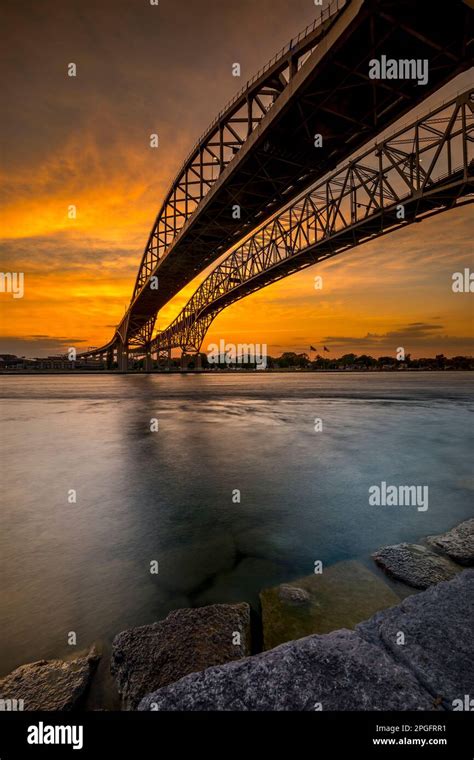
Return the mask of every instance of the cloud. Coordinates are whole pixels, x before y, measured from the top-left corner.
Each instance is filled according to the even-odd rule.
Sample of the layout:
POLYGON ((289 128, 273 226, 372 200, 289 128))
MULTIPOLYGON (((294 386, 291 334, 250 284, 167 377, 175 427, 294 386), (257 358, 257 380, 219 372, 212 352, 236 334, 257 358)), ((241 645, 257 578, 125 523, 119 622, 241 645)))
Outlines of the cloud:
MULTIPOLYGON (((16 336, 4 338, 18 346, 12 353, 61 352, 68 343, 99 345, 107 341, 126 309, 149 232, 168 187, 192 145, 235 91, 316 15, 314 5, 306 0, 239 0, 238 4, 212 0, 174 0, 155 7, 132 0, 83 0, 79 3, 59 3, 55 0, 8 2, 4 19, 5 106, 1 126, 4 143, 5 178, 0 180, 0 201, 3 207, 2 265, 5 271, 25 272, 25 298, 1 303, 2 317, 16 336), (241 61, 243 76, 240 81, 231 76, 231 62, 241 61), (258 43, 244 30, 260 28, 264 20, 265 30, 258 43), (71 60, 78 64, 78 77, 67 78, 66 67, 71 60), (149 135, 159 133, 159 150, 150 150, 149 135), (67 220, 68 204, 77 205, 77 220, 67 220), (82 336, 81 340, 56 336, 58 324, 66 335, 82 336)), ((468 300, 444 295, 451 286, 451 274, 468 262, 472 247, 468 208, 452 211, 367 244, 276 284, 230 307, 217 320, 238 343, 242 336, 253 342, 287 342, 286 350, 304 343, 321 345, 321 334, 366 336, 347 340, 367 341, 370 332, 378 345, 403 340, 416 342, 444 340, 445 335, 464 335, 469 309, 468 300), (315 293, 314 275, 324 276, 324 291, 315 293), (445 328, 432 330, 435 312, 445 328)), ((191 285, 162 310, 157 320, 163 329, 193 293, 191 285)), ((451 90, 463 87, 456 79, 451 90)))
POLYGON ((449 343, 450 347, 462 347, 469 346, 474 349, 474 336, 455 336, 442 334, 438 331, 445 329, 443 325, 436 325, 420 322, 415 322, 382 334, 368 332, 365 336, 345 335, 339 336, 327 335, 321 340, 334 348, 349 346, 356 348, 366 348, 389 347, 393 350, 394 344, 403 345, 403 341, 408 342, 406 348, 423 346, 428 344, 432 346, 441 343, 449 343))
POLYGON ((102 276, 109 275, 116 277, 130 276, 138 267, 138 260, 142 253, 143 244, 137 242, 136 246, 128 246, 118 241, 110 240, 105 241, 100 238, 71 231, 59 231, 51 234, 27 237, 16 239, 0 238, 0 248, 3 271, 22 271, 27 275, 79 271, 83 272, 92 271, 97 275, 98 269, 102 276))
POLYGON ((13 354, 18 356, 39 357, 66 353, 69 348, 78 346, 86 342, 83 338, 77 337, 38 335, 31 335, 29 336, 7 336, 0 338, 0 353, 5 354, 13 354))

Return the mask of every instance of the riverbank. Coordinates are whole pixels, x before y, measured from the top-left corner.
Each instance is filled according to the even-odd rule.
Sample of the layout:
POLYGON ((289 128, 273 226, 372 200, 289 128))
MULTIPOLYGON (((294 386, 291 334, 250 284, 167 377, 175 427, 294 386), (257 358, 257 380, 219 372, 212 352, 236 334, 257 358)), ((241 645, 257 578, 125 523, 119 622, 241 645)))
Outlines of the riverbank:
MULTIPOLYGON (((252 615, 248 604, 219 604, 173 611, 164 620, 122 632, 113 640, 109 666, 121 698, 121 709, 271 709, 391 709, 453 709, 453 701, 473 691, 468 660, 473 646, 471 625, 474 612, 474 571, 465 568, 474 564, 474 518, 441 535, 425 537, 419 544, 401 544, 383 547, 372 555, 373 570, 353 561, 320 568, 312 575, 261 591, 261 616, 252 615), (346 694, 342 683, 351 684, 346 694), (320 703, 322 708, 307 705, 320 703)), ((41 661, 22 666, 0 680, 0 705, 21 705, 20 709, 67 710, 85 709, 101 655, 93 648, 69 660, 41 661)), ((110 704, 95 705, 95 709, 110 709, 110 704)))
POLYGON ((234 373, 256 375, 277 374, 318 374, 348 374, 353 373, 357 374, 398 373, 434 373, 471 372, 474 368, 465 367, 459 368, 410 368, 406 367, 354 368, 313 369, 299 368, 269 368, 261 369, 238 367, 239 368, 187 369, 174 368, 167 370, 146 370, 142 369, 132 370, 107 370, 103 369, 91 370, 78 369, 62 370, 0 370, 0 376, 15 376, 19 375, 28 377, 53 375, 54 376, 65 376, 76 377, 86 375, 98 376, 137 375, 157 375, 161 376, 187 374, 202 375, 213 375, 217 374, 230 375, 234 373))

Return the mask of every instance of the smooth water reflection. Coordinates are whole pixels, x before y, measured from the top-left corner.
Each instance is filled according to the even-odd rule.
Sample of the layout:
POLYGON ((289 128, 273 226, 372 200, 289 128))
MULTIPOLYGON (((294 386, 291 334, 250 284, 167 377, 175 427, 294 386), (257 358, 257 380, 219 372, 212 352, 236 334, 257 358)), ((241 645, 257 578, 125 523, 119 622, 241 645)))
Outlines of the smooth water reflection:
POLYGON ((345 558, 365 557, 382 544, 413 540, 451 527, 472 514, 472 375, 465 373, 400 374, 336 374, 159 376, 7 377, 0 378, 2 484, 3 500, 0 540, 1 609, 0 674, 24 662, 67 654, 67 631, 76 631, 82 647, 96 640, 108 640, 121 629, 158 620, 175 607, 244 600, 256 604, 261 587, 311 573, 315 558, 329 564, 345 558), (383 480, 396 484, 428 484, 430 509, 368 507, 368 487, 383 480), (150 560, 159 561, 159 576, 149 574, 150 560), (323 433, 314 432, 314 418, 323 419, 323 433), (159 419, 159 432, 150 432, 150 419, 159 419), (77 490, 77 503, 68 503, 68 490, 77 490), (234 488, 241 490, 240 504, 231 499, 234 488))

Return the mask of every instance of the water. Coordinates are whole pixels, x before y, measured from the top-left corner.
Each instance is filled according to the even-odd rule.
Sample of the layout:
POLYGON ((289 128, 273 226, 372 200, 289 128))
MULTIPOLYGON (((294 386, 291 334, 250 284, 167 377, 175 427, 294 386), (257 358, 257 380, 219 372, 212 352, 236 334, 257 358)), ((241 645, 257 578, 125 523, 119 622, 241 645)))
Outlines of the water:
POLYGON ((368 374, 234 374, 229 375, 0 377, 2 489, 0 548, 0 676, 25 662, 71 654, 66 635, 75 630, 80 649, 95 641, 107 643, 121 629, 158 620, 177 607, 246 600, 257 606, 260 588, 311 573, 315 558, 328 564, 348 558, 365 558, 383 544, 412 540, 448 529, 473 514, 472 440, 473 378, 472 373, 368 374), (429 485, 429 509, 425 513, 412 508, 369 507, 368 487, 384 480, 388 483, 429 485), (159 575, 149 574, 152 560, 159 561, 159 575), (323 432, 314 432, 315 417, 323 419, 323 432), (159 419, 159 432, 150 432, 150 419, 159 419), (68 490, 76 489, 77 503, 68 503, 68 490), (234 488, 241 490, 241 503, 232 501, 234 488))

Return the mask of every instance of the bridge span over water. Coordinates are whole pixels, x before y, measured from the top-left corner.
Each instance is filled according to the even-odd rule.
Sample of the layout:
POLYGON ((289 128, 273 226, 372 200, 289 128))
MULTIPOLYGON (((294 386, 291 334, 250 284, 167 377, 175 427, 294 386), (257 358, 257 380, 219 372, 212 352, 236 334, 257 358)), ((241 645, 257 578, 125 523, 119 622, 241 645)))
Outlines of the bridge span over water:
POLYGON ((120 370, 128 367, 128 354, 144 355, 149 369, 152 355, 178 347, 184 352, 198 352, 210 323, 225 306, 274 281, 381 234, 468 200, 472 192, 473 94, 471 89, 376 145, 376 137, 471 64, 473 43, 473 13, 470 0, 452 0, 448 6, 411 0, 332 0, 314 23, 295 38, 247 83, 212 123, 189 154, 163 202, 148 239, 128 309, 108 344, 82 353, 82 357, 106 357, 110 367, 116 358, 120 370), (384 57, 400 61, 427 60, 429 73, 426 85, 408 78, 370 78, 370 61, 384 57), (154 336, 157 314, 181 289, 218 259, 219 263, 168 328, 154 336), (404 205, 405 219, 396 218, 395 208, 404 205))

